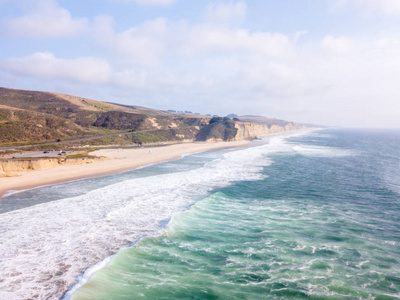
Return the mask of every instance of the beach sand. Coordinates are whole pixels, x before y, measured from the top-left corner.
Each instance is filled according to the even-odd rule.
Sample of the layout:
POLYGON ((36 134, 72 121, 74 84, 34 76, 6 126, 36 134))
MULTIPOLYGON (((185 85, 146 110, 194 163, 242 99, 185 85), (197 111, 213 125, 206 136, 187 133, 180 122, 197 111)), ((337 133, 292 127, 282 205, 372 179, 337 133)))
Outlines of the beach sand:
POLYGON ((13 177, 4 177, 0 178, 0 197, 6 195, 11 191, 19 191, 47 185, 55 184, 84 178, 95 177, 116 173, 136 168, 145 165, 179 158, 183 155, 209 150, 243 146, 250 143, 249 141, 240 141, 236 142, 220 142, 186 143, 158 147, 127 149, 105 149, 92 152, 91 155, 105 157, 106 159, 95 163, 78 165, 63 165, 49 169, 35 171, 19 172, 13 177))

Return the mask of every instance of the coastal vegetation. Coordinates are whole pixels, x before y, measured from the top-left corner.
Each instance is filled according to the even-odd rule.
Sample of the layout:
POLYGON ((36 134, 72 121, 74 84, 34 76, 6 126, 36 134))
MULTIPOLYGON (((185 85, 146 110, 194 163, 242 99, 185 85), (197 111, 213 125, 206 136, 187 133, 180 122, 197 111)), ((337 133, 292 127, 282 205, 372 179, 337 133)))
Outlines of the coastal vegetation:
POLYGON ((235 126, 235 121, 234 121, 227 117, 222 118, 220 117, 213 117, 210 121, 208 125, 204 126, 199 132, 195 140, 201 141, 205 141, 210 139, 217 140, 231 141, 235 138, 238 130, 235 126))
POLYGON ((281 126, 279 130, 284 131, 289 122, 257 116, 244 116, 239 118, 233 114, 227 117, 205 116, 189 112, 163 111, 138 106, 122 105, 109 102, 103 102, 67 95, 49 92, 30 91, 0 88, 0 147, 11 147, 29 145, 33 149, 43 150, 106 145, 117 145, 121 146, 134 145, 140 146, 146 144, 180 142, 187 141, 230 141, 238 139, 238 128, 241 128, 241 135, 240 139, 253 138, 255 134, 243 135, 245 125, 244 121, 264 124, 262 131, 267 131, 274 126, 281 126))

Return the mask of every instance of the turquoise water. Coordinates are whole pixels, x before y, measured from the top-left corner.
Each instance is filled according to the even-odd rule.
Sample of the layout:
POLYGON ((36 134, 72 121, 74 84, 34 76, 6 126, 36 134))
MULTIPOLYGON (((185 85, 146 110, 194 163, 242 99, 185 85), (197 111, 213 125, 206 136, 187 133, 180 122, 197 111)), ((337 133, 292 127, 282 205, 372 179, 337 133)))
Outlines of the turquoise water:
MULTIPOLYGON (((154 235, 141 239, 132 246, 119 251, 105 267, 94 273, 88 282, 73 292, 72 299, 282 299, 290 298, 337 299, 400 299, 400 131, 366 131, 325 129, 305 134, 261 141, 256 147, 229 152, 225 161, 218 156, 197 160, 197 167, 182 169, 172 166, 175 176, 209 176, 222 169, 210 182, 198 180, 185 190, 185 197, 192 198, 184 209, 174 213, 163 229, 154 235), (213 173, 204 173, 203 166, 214 165, 218 166, 213 173)), ((186 160, 190 166, 190 157, 186 160)))

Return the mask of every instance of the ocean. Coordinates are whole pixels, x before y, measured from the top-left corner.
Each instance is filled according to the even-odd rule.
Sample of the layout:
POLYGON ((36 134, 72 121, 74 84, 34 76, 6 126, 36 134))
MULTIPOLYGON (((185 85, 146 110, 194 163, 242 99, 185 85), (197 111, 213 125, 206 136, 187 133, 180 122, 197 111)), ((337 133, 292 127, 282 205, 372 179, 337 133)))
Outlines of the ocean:
POLYGON ((1 200, 0 231, 2 235, 0 247, 0 299, 40 298, 81 300, 89 299, 332 299, 400 299, 400 131, 376 130, 320 129, 284 134, 258 140, 248 147, 211 151, 186 156, 178 160, 147 166, 130 172, 46 187, 11 195, 1 200))

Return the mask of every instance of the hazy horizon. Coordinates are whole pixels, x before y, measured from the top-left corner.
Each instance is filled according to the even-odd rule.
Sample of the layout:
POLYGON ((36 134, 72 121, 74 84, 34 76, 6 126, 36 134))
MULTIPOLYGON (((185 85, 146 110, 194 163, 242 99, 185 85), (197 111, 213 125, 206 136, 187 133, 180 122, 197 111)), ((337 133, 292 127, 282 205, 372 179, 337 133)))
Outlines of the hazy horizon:
POLYGON ((400 92, 397 87, 400 76, 400 0, 347 0, 229 1, 137 0, 89 0, 85 1, 45 0, 0 0, 0 85, 9 88, 58 92, 96 100, 143 106, 164 110, 190 111, 224 116, 232 113, 240 115, 261 115, 300 123, 355 128, 400 128, 400 92))

